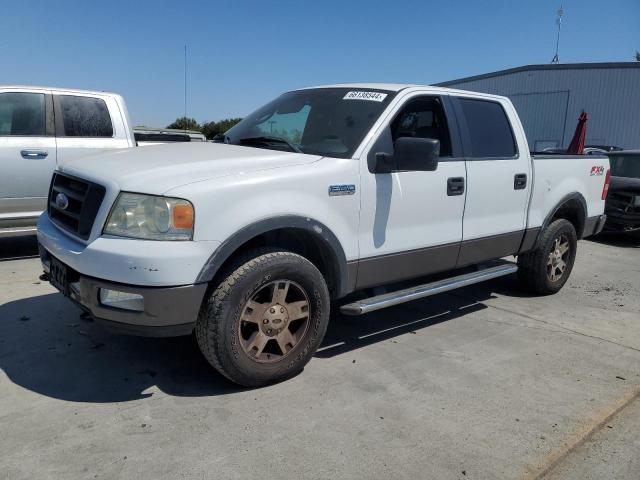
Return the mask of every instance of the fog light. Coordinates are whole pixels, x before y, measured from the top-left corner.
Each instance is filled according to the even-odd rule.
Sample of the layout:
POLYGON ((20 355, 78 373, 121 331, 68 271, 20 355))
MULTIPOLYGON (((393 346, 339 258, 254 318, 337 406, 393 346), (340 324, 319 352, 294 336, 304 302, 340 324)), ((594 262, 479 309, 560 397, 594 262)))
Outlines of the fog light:
POLYGON ((142 295, 126 292, 101 288, 99 294, 101 304, 108 307, 136 311, 144 311, 144 298, 142 295))

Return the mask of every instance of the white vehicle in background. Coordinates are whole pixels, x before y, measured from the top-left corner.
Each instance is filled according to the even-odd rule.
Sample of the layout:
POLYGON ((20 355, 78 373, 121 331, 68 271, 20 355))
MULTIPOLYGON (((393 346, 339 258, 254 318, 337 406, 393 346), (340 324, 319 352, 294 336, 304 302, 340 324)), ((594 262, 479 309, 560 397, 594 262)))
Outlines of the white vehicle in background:
POLYGON ((198 131, 194 130, 182 130, 178 129, 141 127, 134 127, 134 136, 138 146, 146 146, 166 143, 183 142, 203 142, 207 141, 205 135, 198 131))
POLYGON ((516 272, 525 287, 536 294, 552 294, 563 288, 576 259, 577 241, 602 230, 610 164, 606 156, 531 155, 522 125, 511 102, 505 97, 426 86, 386 84, 357 84, 310 88, 286 93, 249 115, 219 138, 220 143, 189 143, 140 148, 100 155, 95 161, 63 163, 54 174, 48 210, 38 221, 38 239, 43 267, 52 284, 96 319, 114 330, 143 335, 169 336, 195 333, 203 354, 218 371, 240 385, 255 386, 287 378, 301 370, 319 346, 328 325, 331 302, 340 302, 344 314, 357 315, 516 272), (498 260, 511 255, 518 256, 517 263, 498 260), (438 273, 439 279, 421 277, 438 273))
POLYGON ((53 172, 65 162, 108 150, 136 146, 124 100, 121 96, 113 93, 43 87, 13 86, 0 86, 0 237, 35 233, 37 218, 46 207, 48 190, 53 172))

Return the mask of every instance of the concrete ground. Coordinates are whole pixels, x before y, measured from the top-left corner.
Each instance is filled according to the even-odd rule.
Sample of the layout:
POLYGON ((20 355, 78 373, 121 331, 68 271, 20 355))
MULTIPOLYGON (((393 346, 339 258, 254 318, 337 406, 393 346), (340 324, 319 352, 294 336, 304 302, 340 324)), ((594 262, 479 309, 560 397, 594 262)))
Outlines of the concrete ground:
POLYGON ((519 293, 513 276, 357 318, 334 317, 324 345, 302 374, 286 382, 266 388, 242 391, 216 374, 200 356, 191 338, 153 339, 113 336, 79 315, 79 310, 39 279, 40 269, 38 258, 12 258, 36 255, 33 239, 0 240, 0 415, 0 478, 16 480, 41 478, 302 479, 640 479, 640 248, 622 237, 580 242, 578 258, 570 281, 559 294, 541 299, 519 293))

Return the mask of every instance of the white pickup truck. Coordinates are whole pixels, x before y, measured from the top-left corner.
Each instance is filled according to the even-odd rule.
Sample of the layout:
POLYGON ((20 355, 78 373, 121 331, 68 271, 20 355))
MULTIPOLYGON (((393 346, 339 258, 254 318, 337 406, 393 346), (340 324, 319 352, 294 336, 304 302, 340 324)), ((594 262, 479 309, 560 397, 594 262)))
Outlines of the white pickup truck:
POLYGON ((218 371, 240 385, 256 386, 286 378, 302 370, 320 344, 328 324, 331 302, 340 302, 342 313, 356 315, 515 272, 527 288, 542 295, 557 292, 567 280, 576 256, 577 240, 602 230, 609 169, 608 157, 531 155, 517 112, 506 97, 424 86, 385 84, 355 84, 302 89, 286 93, 250 115, 212 143, 163 145, 105 153, 94 162, 65 162, 53 176, 48 211, 38 219, 38 237, 43 267, 52 284, 109 328, 135 334, 168 336, 195 333, 202 352, 218 371), (517 263, 497 259, 517 255, 517 263), (438 281, 426 277, 439 272, 438 281))
POLYGON ((120 95, 104 92, 12 85, 0 85, 0 223, 0 238, 35 233, 37 218, 46 207, 48 189, 53 171, 64 162, 111 149, 132 147, 136 145, 124 100, 120 95))

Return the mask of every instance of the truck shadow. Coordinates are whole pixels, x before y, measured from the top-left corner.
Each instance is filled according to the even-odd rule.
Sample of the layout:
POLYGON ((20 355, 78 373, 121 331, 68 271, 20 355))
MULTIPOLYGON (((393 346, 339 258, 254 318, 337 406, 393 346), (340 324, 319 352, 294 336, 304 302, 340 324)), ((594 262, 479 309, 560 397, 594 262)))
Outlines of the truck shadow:
POLYGON ((36 235, 26 235, 26 236, 7 238, 0 238, 0 261, 5 261, 24 258, 29 258, 38 256, 38 247, 36 235))
POLYGON ((234 393, 240 389, 217 374, 200 354, 192 337, 164 338, 147 338, 112 335, 91 320, 81 316, 80 310, 59 294, 54 293, 13 301, 0 306, 0 367, 11 381, 34 392, 54 398, 79 402, 120 402, 150 397, 153 393, 147 390, 153 386, 173 396, 207 396, 234 393))
POLYGON ((469 295, 462 296, 445 293, 428 298, 374 312, 361 316, 351 316, 343 315, 337 312, 333 315, 323 342, 315 357, 329 358, 349 352, 376 343, 390 340, 401 335, 412 333, 443 322, 449 321, 480 310, 487 308, 481 301, 491 298, 491 292, 469 289, 469 295))
MULTIPOLYGON (((90 319, 82 317, 79 310, 57 292, 13 301, 0 306, 0 368, 12 382, 36 393, 58 399, 79 402, 100 403, 121 402, 151 397, 154 387, 170 395, 188 397, 228 395, 242 390, 215 372, 200 353, 193 337, 165 338, 147 338, 112 335, 90 319)), ((333 315, 327 335, 316 357, 322 359, 340 355, 368 345, 454 319, 487 307, 480 302, 493 296, 488 283, 483 289, 468 287, 464 296, 445 294, 360 317, 333 315)))
POLYGON ((586 238, 586 240, 601 244, 623 248, 640 248, 640 233, 635 236, 630 234, 618 233, 602 233, 592 237, 586 238))

